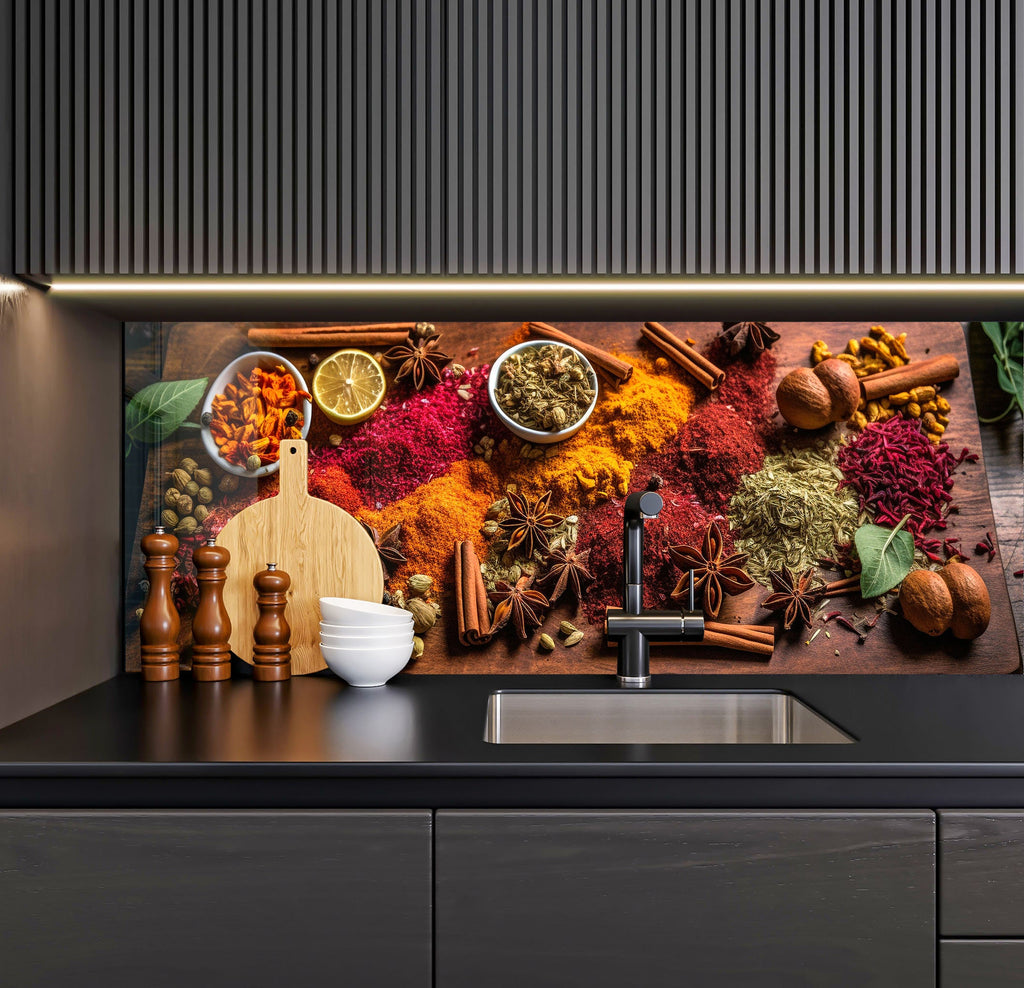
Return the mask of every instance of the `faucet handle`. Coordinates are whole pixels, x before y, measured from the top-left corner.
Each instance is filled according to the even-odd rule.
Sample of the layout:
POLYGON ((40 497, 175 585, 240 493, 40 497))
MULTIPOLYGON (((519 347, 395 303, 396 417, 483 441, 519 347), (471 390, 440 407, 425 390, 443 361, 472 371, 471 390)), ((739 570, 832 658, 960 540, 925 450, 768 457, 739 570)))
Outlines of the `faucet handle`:
POLYGON ((664 505, 662 497, 654 491, 645 490, 641 492, 635 492, 627 496, 624 507, 625 522, 649 520, 657 517, 664 505))

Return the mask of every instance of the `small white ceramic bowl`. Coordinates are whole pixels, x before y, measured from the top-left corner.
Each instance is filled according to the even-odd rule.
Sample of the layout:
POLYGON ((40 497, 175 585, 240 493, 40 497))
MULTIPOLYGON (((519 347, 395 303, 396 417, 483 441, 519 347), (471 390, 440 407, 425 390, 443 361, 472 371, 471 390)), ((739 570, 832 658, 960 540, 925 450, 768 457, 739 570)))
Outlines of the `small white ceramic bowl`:
MULTIPOLYGON (((203 414, 212 411, 212 403, 215 396, 224 392, 227 385, 235 382, 237 373, 247 376, 257 366, 269 371, 280 364, 293 376, 297 390, 308 391, 305 381, 295 366, 281 355, 268 351, 253 351, 237 358, 226 366, 215 380, 206 395, 201 410, 203 414)), ((219 449, 214 441, 209 428, 204 426, 201 430, 202 439, 208 455, 223 470, 238 477, 258 478, 273 474, 279 469, 280 460, 266 464, 252 472, 243 467, 230 463, 220 456, 219 449)), ((300 433, 303 439, 307 438, 312 419, 312 403, 305 399, 302 406, 303 422, 300 433)))
POLYGON ((404 634, 411 630, 413 623, 411 614, 408 622, 397 621, 393 624, 381 625, 354 625, 320 622, 320 633, 324 636, 352 636, 371 637, 383 634, 388 635, 404 634))
POLYGON ((371 687, 382 686, 405 667, 412 655, 412 642, 403 645, 376 648, 320 646, 321 653, 329 668, 338 676, 354 687, 371 687))
POLYGON ((320 637, 320 643, 330 647, 353 648, 365 647, 370 648, 400 646, 404 644, 412 645, 413 635, 411 627, 408 631, 374 635, 327 635, 321 632, 320 637))
POLYGON ((494 412, 505 427, 520 439, 536 444, 551 444, 569 439, 583 427, 595 408, 598 398, 599 385, 597 375, 587 358, 577 349, 568 345, 546 340, 530 340, 510 348, 501 354, 493 363, 488 378, 488 396, 494 412), (498 404, 495 393, 502 366, 508 357, 525 349, 549 345, 553 342, 576 354, 586 369, 590 385, 594 392, 594 398, 582 417, 570 427, 556 432, 547 430, 534 430, 521 425, 508 415, 498 404))
POLYGON ((347 598, 325 597, 319 600, 322 622, 334 624, 369 626, 378 627, 412 620, 411 613, 401 608, 374 602, 347 598))

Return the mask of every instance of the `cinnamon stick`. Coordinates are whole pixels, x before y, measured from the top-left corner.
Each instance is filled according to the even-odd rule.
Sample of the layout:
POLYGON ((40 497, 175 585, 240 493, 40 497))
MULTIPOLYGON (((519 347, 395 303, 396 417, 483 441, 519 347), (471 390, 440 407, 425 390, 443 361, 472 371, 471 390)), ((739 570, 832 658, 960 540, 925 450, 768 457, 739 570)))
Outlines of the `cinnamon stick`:
POLYGON ((710 390, 716 390, 724 380, 725 373, 693 347, 672 333, 660 323, 647 321, 641 330, 643 337, 653 344, 689 374, 710 390))
POLYGON ((860 380, 861 392, 865 400, 876 400, 923 386, 937 384, 955 379, 959 374, 959 362, 954 354, 944 354, 921 361, 914 361, 901 367, 891 368, 865 377, 860 380))
POLYGON ((459 641, 466 646, 485 644, 490 638, 488 631, 490 624, 487 602, 487 596, 480 569, 480 564, 472 542, 463 541, 455 543, 455 573, 457 618, 459 641))
MULTIPOLYGON (((761 657, 770 658, 774 649, 774 632, 766 633, 756 630, 767 626, 724 625, 716 622, 705 622, 705 631, 703 641, 690 644, 714 647, 746 653, 761 657)), ((650 645, 678 645, 678 642, 664 642, 652 641, 650 645)))
POLYGON ((532 321, 527 323, 527 329, 530 335, 536 337, 549 338, 573 347, 580 351, 598 371, 603 372, 617 384, 623 384, 629 380, 633 372, 633 366, 608 352, 569 335, 546 323, 532 321))
POLYGON ((408 337, 409 331, 415 324, 392 324, 323 327, 317 328, 253 328, 248 331, 247 337, 249 345, 255 347, 320 347, 337 346, 388 347, 403 343, 408 337))
POLYGON ((764 644, 774 644, 774 629, 769 626, 733 625, 724 623, 705 621, 705 634, 709 631, 716 633, 764 644))
POLYGON ((855 592, 859 593, 860 589, 860 574, 856 574, 850 577, 833 581, 827 584, 824 589, 824 597, 828 598, 842 596, 848 593, 855 592))

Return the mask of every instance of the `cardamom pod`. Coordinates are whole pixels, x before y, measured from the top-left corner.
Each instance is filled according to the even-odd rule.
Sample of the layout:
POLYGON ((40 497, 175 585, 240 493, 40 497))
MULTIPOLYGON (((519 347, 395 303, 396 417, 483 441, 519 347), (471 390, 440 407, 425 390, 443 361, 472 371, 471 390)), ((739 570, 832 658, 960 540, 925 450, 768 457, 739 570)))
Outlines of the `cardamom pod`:
POLYGON ((337 434, 331 434, 328 441, 332 447, 339 447, 343 441, 341 436, 337 434))
POLYGON ((191 480, 191 475, 185 470, 179 467, 170 473, 169 476, 172 482, 173 486, 180 490, 184 490, 187 485, 191 480))
POLYGON ((209 510, 205 505, 201 504, 194 508, 193 516, 199 524, 203 524, 209 515, 209 510))
POLYGON ((181 518, 174 530, 176 534, 189 536, 193 534, 199 526, 195 518, 190 516, 181 518))
POLYGON ((194 476, 195 471, 198 469, 198 464, 193 458, 186 457, 181 460, 179 464, 179 468, 186 471, 190 476, 194 476))
POLYGON ((492 537, 498 532, 499 526, 497 522, 493 520, 487 520, 481 527, 480 531, 487 537, 492 537))
POLYGON ((193 478, 200 486, 210 487, 212 484, 212 471, 205 468, 199 468, 194 471, 193 478))
POLYGON ((179 521, 179 517, 174 510, 168 508, 161 511, 161 523, 165 528, 174 529, 179 521))
POLYGON ((421 657, 424 651, 424 642, 422 638, 418 636, 414 636, 413 641, 413 647, 412 658, 417 659, 421 657))
POLYGON ((196 498, 200 489, 200 485, 194 480, 190 480, 183 489, 183 492, 191 497, 196 498))
POLYGON ((191 515, 193 508, 193 501, 191 497, 186 494, 182 494, 179 498, 174 509, 182 516, 191 515))
POLYGON ((182 493, 179 489, 172 487, 165 490, 164 501, 165 506, 171 508, 175 507, 182 493))
POLYGON ((196 494, 196 498, 200 504, 209 504, 213 498, 212 490, 207 485, 199 488, 196 494))
POLYGON ((564 643, 566 647, 574 646, 584 639, 585 635, 583 631, 577 630, 565 638, 564 643))
POLYGON ((405 603, 405 607, 413 616, 413 630, 415 635, 421 635, 428 631, 436 624, 437 612, 430 604, 420 598, 412 598, 405 603))
POLYGON ((250 455, 246 461, 246 468, 251 472, 258 470, 262 464, 262 461, 259 455, 254 453, 255 454, 250 455))
POLYGON ((433 586, 433 579, 429 575, 423 574, 414 574, 409 577, 407 581, 407 585, 411 594, 417 596, 424 596, 429 593, 433 586))
POLYGON ((563 620, 560 624, 559 633, 564 636, 568 636, 574 633, 578 630, 569 620, 563 620))
POLYGON ((555 647, 555 642, 549 634, 544 633, 540 635, 538 644, 540 648, 546 651, 553 651, 555 647))

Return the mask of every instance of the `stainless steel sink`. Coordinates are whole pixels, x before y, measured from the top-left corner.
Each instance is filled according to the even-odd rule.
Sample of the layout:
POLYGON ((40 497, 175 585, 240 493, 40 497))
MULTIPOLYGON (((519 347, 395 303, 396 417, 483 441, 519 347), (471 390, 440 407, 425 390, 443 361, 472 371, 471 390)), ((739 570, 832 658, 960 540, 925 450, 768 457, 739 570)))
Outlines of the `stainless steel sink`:
POLYGON ((619 689, 603 691, 561 691, 499 690, 489 695, 484 741, 502 744, 826 744, 853 743, 854 739, 795 697, 781 691, 636 691, 619 689))

